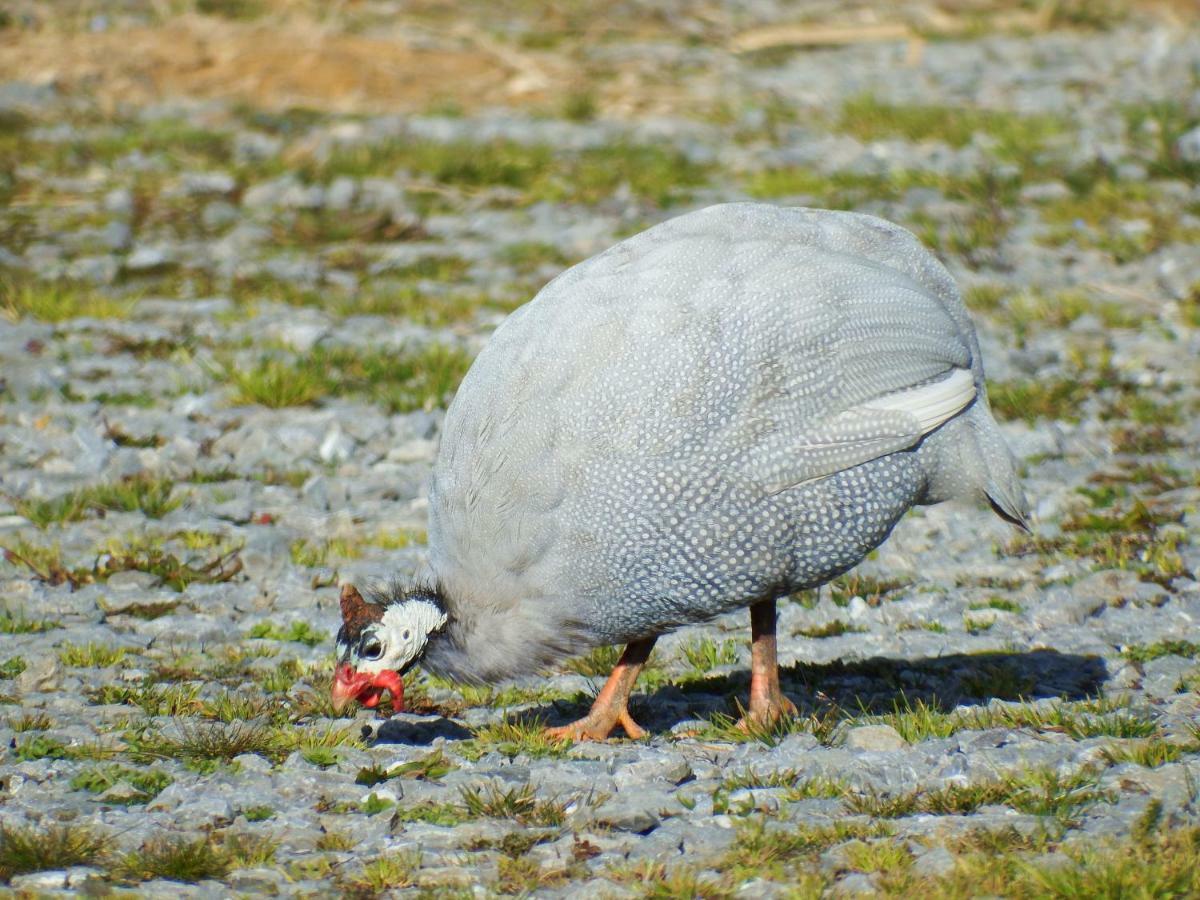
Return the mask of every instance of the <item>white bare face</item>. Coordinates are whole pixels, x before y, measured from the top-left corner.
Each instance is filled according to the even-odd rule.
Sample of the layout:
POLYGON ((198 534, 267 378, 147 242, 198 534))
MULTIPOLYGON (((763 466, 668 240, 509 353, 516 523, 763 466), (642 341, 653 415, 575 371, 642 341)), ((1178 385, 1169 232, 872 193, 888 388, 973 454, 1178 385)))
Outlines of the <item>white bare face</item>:
POLYGON ((356 643, 348 646, 340 644, 337 649, 339 659, 347 659, 354 671, 365 674, 374 674, 384 671, 400 672, 422 653, 430 634, 446 624, 447 614, 428 600, 416 598, 388 606, 381 620, 364 628, 356 643))

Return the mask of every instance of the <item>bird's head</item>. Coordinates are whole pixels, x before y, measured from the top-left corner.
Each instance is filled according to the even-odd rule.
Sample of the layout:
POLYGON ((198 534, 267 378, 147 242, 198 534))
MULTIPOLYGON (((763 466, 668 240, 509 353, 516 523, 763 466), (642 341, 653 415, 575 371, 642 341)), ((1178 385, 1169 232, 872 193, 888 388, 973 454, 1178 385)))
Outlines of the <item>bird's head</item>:
POLYGON ((386 690, 391 693, 393 709, 399 712, 403 707, 403 685, 401 677, 425 652, 430 636, 446 625, 447 614, 439 596, 432 590, 419 588, 408 590, 395 588, 368 601, 351 585, 343 585, 340 601, 343 622, 336 639, 338 661, 332 691, 334 711, 340 712, 353 700, 369 708, 377 706, 386 690))

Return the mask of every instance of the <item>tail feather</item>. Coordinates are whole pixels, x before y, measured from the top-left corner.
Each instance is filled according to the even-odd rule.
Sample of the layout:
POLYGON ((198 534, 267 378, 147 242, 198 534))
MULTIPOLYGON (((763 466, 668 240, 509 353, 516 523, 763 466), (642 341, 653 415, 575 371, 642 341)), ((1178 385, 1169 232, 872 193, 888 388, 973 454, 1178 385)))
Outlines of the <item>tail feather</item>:
POLYGON ((976 441, 986 474, 983 486, 984 493, 993 510, 1004 519, 1026 531, 1030 531, 1029 520, 1029 506, 1017 473, 1017 463, 986 406, 978 403, 972 410, 972 416, 976 441))

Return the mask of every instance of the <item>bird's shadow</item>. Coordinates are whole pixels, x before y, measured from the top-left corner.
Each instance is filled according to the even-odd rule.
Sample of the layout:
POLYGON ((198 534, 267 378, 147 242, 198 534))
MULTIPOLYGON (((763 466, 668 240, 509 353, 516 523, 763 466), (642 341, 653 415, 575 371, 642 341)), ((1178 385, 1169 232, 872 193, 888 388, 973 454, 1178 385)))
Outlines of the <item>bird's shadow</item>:
MULTIPOLYGON (((821 664, 800 662, 780 669, 781 687, 803 715, 846 717, 863 714, 880 714, 924 707, 944 713, 962 706, 982 706, 994 699, 1012 701, 1054 698, 1077 700, 1098 696, 1109 673, 1102 657, 1065 654, 1048 648, 1025 652, 993 652, 950 655, 924 659, 900 659, 879 657, 857 660, 839 660, 821 664)), ((748 698, 749 672, 741 670, 662 685, 646 694, 635 694, 631 702, 632 717, 653 734, 666 732, 683 722, 738 715, 748 698)), ((586 713, 587 704, 558 702, 524 714, 543 718, 550 725, 564 724, 586 713)))
MULTIPOLYGON (((880 714, 923 707, 944 713, 962 706, 982 706, 994 699, 1010 701, 1056 698, 1078 700, 1098 696, 1109 672, 1102 657, 1060 653, 1049 648, 1025 652, 993 652, 949 655, 924 659, 899 659, 883 657, 822 663, 797 663, 780 669, 782 689, 795 702, 801 715, 840 719, 862 714, 880 714)), ((653 734, 667 733, 681 723, 738 715, 748 695, 749 673, 741 670, 663 684, 631 700, 631 712, 635 720, 653 734)), ((377 723, 371 736, 379 743, 428 744, 440 736, 452 741, 474 737, 472 732, 454 721, 438 716, 403 715, 377 723)), ((558 701, 512 714, 508 720, 561 726, 586 714, 590 700, 558 701)))

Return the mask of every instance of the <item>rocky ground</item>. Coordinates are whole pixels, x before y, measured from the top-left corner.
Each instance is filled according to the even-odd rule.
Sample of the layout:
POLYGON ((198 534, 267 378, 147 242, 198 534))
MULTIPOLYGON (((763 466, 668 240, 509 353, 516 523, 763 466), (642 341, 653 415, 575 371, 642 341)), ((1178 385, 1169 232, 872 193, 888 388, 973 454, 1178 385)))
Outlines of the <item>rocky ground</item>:
MULTIPOLYGON (((691 18, 663 8, 571 48, 585 78, 556 93, 542 84, 502 108, 434 92, 423 110, 373 115, 205 98, 113 105, 105 81, 0 84, 0 547, 0 878, 19 894, 125 891, 159 897, 253 895, 813 896, 831 894, 1200 896, 1200 511, 1200 37, 1174 19, 1122 14, 1116 5, 1057 5, 1075 14, 1053 21, 970 20, 952 33, 928 18, 883 41, 807 41, 788 33, 786 9, 741 10, 716 39, 712 16, 691 18), (802 714, 771 732, 744 734, 730 726, 747 688, 747 617, 741 613, 661 640, 633 705, 650 739, 573 746, 545 740, 539 728, 580 715, 616 654, 598 651, 551 675, 486 689, 415 678, 406 715, 333 719, 328 697, 339 579, 364 584, 421 569, 426 487, 444 409, 468 363, 499 319, 562 268, 657 220, 709 203, 749 198, 874 212, 912 227, 959 277, 981 332, 994 409, 1022 462, 1037 515, 1033 534, 1018 534, 986 512, 949 505, 913 512, 870 560, 824 589, 780 604, 785 687, 802 714)), ((556 49, 531 15, 490 37, 517 55, 515 79, 556 49)), ((78 33, 136 27, 115 15, 78 33)))

